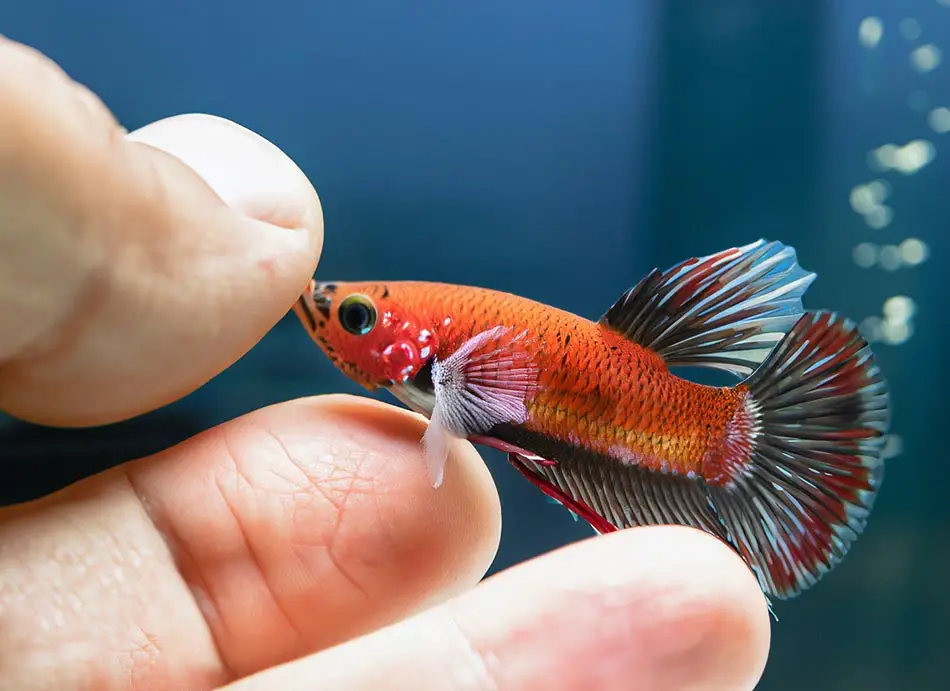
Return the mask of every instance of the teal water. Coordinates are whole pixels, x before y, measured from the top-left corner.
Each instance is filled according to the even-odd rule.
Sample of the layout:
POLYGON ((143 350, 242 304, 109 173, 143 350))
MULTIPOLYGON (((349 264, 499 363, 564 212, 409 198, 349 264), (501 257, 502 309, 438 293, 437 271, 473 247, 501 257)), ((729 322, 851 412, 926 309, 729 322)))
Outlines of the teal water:
MULTIPOLYGON (((99 0, 93 2, 5 0, 0 7, 0 31, 46 52, 100 95, 129 129, 182 110, 219 113, 258 130, 297 160, 322 196, 328 234, 318 275, 325 279, 404 278, 473 283, 520 293, 594 318, 649 269, 764 237, 795 245, 802 265, 818 274, 805 306, 837 309, 863 324, 890 381, 895 409, 887 478, 868 530, 836 572, 806 596, 777 606, 770 661, 760 689, 944 690, 949 669, 950 493, 945 479, 948 303, 940 266, 946 266, 950 217, 950 3, 937 0, 723 0, 719 2, 488 0, 477 3, 314 3, 301 0, 176 2, 99 0)), ((32 463, 30 475, 9 462, 1 465, 3 501, 35 495, 112 463, 156 450, 204 428, 268 403, 320 392, 361 392, 314 351, 295 321, 288 318, 236 366, 192 396, 161 412, 107 430, 56 433, 0 420, 4 456, 32 463), (79 465, 45 467, 62 447, 82 455, 79 465)), ((506 522, 496 570, 590 534, 588 526, 545 500, 494 452, 484 452, 501 490, 506 522)))

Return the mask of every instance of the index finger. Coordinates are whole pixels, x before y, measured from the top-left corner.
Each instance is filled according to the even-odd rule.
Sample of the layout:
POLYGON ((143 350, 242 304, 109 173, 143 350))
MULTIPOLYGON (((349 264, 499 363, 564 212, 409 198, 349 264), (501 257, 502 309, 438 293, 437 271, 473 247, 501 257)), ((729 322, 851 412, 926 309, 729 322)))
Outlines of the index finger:
POLYGON ((45 424, 86 425, 117 421, 157 408, 193 391, 241 357, 287 312, 314 271, 322 247, 323 223, 319 197, 298 167, 271 143, 230 121, 201 115, 180 116, 155 123, 127 137, 103 104, 40 54, 0 38, 0 246, 0 409, 18 417, 45 424))

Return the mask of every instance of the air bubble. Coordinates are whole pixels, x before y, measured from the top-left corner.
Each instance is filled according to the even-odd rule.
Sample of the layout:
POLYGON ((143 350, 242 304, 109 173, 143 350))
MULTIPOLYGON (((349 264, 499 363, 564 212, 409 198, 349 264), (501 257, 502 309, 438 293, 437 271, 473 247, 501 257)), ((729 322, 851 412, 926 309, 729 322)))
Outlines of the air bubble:
POLYGON ((881 323, 882 340, 890 345, 900 345, 906 342, 911 336, 914 328, 910 322, 902 322, 886 320, 881 323))
POLYGON ((883 25, 881 21, 878 17, 867 17, 860 22, 858 34, 860 43, 867 48, 875 48, 880 41, 883 35, 883 25))
POLYGON ((871 152, 869 162, 873 168, 883 171, 893 169, 905 175, 911 175, 930 163, 935 158, 935 149, 932 143, 927 140, 920 139, 909 142, 905 146, 900 146, 890 143, 881 146, 871 152))
POLYGON ((871 268, 876 264, 879 250, 877 244, 866 242, 861 243, 854 247, 852 255, 854 263, 861 268, 871 268))
POLYGON ((939 65, 942 59, 942 53, 938 47, 932 44, 928 44, 915 49, 911 54, 911 63, 918 72, 925 73, 933 70, 939 65))
POLYGON ((935 133, 942 134, 950 132, 950 108, 942 107, 932 109, 928 115, 928 124, 935 133))
POLYGON ((883 205, 879 205, 870 210, 864 217, 866 224, 873 229, 878 230, 884 228, 890 224, 893 218, 893 210, 889 207, 883 205))
POLYGON ((929 247, 921 240, 913 237, 906 239, 900 244, 899 249, 903 263, 910 266, 916 266, 926 261, 929 255, 929 247))
POLYGON ((865 338, 870 342, 880 341, 882 338, 882 321, 880 317, 875 316, 871 316, 866 318, 861 322, 860 329, 865 338))
POLYGON ((878 257, 878 263, 880 267, 886 271, 895 271, 900 268, 902 262, 899 249, 893 245, 886 245, 880 249, 878 257))
POLYGON ((910 297, 902 295, 899 295, 888 298, 883 305, 883 312, 888 321, 893 322, 907 322, 912 318, 916 310, 916 306, 914 302, 910 297))
POLYGON ((910 41, 918 39, 922 32, 919 22, 913 18, 906 18, 899 23, 899 31, 904 38, 910 41))

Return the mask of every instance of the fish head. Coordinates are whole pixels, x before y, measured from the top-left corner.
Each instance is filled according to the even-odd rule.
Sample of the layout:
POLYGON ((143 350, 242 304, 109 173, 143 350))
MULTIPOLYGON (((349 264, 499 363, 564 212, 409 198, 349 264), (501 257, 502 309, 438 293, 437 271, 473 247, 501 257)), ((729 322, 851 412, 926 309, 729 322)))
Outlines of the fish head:
POLYGON ((317 345, 343 373, 369 390, 397 387, 409 381, 430 362, 438 347, 437 337, 433 329, 428 328, 422 311, 409 300, 396 300, 386 284, 367 282, 317 282, 312 280, 294 306, 294 311, 317 345))

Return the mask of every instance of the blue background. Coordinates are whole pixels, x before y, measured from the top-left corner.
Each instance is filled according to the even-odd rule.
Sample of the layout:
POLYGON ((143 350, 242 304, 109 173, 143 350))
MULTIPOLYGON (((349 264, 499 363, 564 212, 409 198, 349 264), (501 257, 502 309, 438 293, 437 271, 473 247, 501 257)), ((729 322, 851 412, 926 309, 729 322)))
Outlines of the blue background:
MULTIPOLYGON (((879 315, 888 296, 907 295, 916 302, 913 336, 901 345, 875 344, 895 397, 895 455, 869 530, 835 573, 803 598, 779 606, 763 689, 945 689, 950 668, 948 453, 945 438, 947 294, 938 278, 948 253, 950 134, 937 134, 926 124, 930 108, 950 105, 946 63, 923 75, 911 66, 910 51, 928 42, 950 52, 950 8, 936 0, 668 0, 302 1, 190 0, 2 0, 0 32, 41 49, 100 96, 129 130, 177 112, 207 111, 234 119, 272 140, 298 162, 320 193, 328 232, 318 275, 324 279, 405 278, 475 283, 513 291, 595 318, 648 270, 765 236, 795 245, 804 266, 819 273, 806 305, 841 310, 858 320, 879 315), (893 271, 856 266, 851 254, 857 243, 895 244, 912 235, 930 246, 927 262, 893 271), (914 176, 872 171, 867 152, 883 144, 922 138, 933 142, 937 156, 914 176), (871 229, 848 202, 853 187, 878 178, 889 182, 893 221, 883 229, 871 229), (858 26, 867 14, 881 18, 884 38, 872 49, 858 41, 858 26), (909 41, 898 29, 908 16, 918 21, 922 35, 909 41)), ((211 425, 272 402, 328 391, 360 392, 318 355, 295 320, 286 318, 242 361, 201 390, 167 409, 107 429, 56 432, 0 418, 0 501, 33 497, 112 464, 158 450, 211 425)), ((589 534, 591 530, 548 502, 493 452, 483 451, 500 486, 506 527, 494 571, 589 534)))

